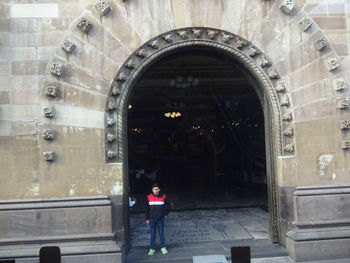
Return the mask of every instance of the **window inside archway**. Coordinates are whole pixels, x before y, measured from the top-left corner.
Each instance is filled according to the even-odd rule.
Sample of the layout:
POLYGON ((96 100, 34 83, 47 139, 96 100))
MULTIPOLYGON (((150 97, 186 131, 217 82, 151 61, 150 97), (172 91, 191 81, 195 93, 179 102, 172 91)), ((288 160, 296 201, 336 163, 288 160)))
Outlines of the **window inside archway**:
POLYGON ((212 209, 217 208, 263 206, 267 206, 266 158, 263 110, 253 83, 243 72, 239 66, 219 55, 208 52, 191 50, 168 56, 151 67, 136 84, 134 93, 128 107, 128 161, 130 193, 139 200, 133 211, 142 210, 145 196, 156 181, 168 195, 174 210, 212 209))

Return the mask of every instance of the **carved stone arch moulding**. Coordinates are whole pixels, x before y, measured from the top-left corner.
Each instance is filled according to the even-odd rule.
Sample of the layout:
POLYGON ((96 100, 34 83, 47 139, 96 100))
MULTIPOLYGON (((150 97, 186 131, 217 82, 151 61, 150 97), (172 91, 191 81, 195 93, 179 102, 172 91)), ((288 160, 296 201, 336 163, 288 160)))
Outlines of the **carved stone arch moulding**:
POLYGON ((129 57, 121 67, 111 85, 107 99, 105 115, 105 138, 106 162, 110 163, 117 162, 123 162, 125 159, 126 139, 127 107, 134 87, 136 82, 147 69, 162 58, 174 52, 192 48, 200 48, 224 54, 241 65, 257 83, 264 95, 268 100, 272 112, 271 121, 271 131, 273 135, 277 155, 293 155, 295 152, 294 135, 292 125, 293 117, 290 98, 286 91, 286 87, 280 79, 280 75, 274 67, 271 61, 263 52, 250 42, 232 33, 217 29, 200 27, 192 27, 173 30, 160 35, 152 39, 145 43, 129 57))

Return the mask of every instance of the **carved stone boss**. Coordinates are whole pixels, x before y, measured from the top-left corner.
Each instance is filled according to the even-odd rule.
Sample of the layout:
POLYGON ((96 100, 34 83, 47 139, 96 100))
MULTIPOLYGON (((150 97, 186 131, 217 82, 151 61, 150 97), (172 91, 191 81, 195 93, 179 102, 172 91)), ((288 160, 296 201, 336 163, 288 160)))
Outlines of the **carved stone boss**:
POLYGON ((306 31, 310 29, 313 24, 312 20, 308 17, 307 17, 303 18, 303 19, 299 21, 299 28, 303 31, 305 32, 306 31))
POLYGON ((346 88, 346 83, 344 79, 336 79, 334 82, 334 86, 336 91, 340 92, 345 90, 346 88))
POLYGON ((342 140, 342 149, 347 150, 349 150, 350 148, 350 140, 342 140))
POLYGON ((338 99, 337 104, 337 108, 341 110, 344 110, 349 108, 350 104, 350 103, 349 99, 338 99))
POLYGON ((90 29, 92 28, 92 24, 85 18, 82 18, 77 25, 78 28, 83 32, 87 34, 90 29))
POLYGON ((43 151, 44 158, 45 160, 50 162, 54 161, 55 157, 55 153, 52 151, 45 151, 44 153, 43 151))
POLYGON ((313 42, 313 45, 316 49, 317 50, 321 51, 322 50, 328 46, 328 41, 326 37, 324 36, 322 36, 320 37, 313 42))
POLYGON ((50 70, 51 74, 55 75, 59 77, 62 76, 63 72, 63 68, 64 68, 62 64, 58 63, 54 63, 50 66, 50 70))
POLYGON ((294 148, 294 144, 287 144, 284 149, 286 152, 293 153, 295 149, 294 148))
POLYGON ((48 107, 44 107, 43 112, 45 117, 48 118, 54 118, 55 114, 55 108, 50 106, 46 106, 48 107))
POLYGON ((284 0, 281 6, 280 5, 280 9, 281 9, 283 13, 287 14, 287 15, 291 13, 291 12, 295 6, 296 2, 296 0, 284 0))
POLYGON ((333 71, 339 68, 340 66, 340 64, 337 58, 335 57, 331 57, 333 58, 329 58, 327 61, 329 71, 333 71))
POLYGON ((350 128, 350 120, 342 120, 341 123, 341 129, 344 130, 349 130, 350 128))
POLYGON ((284 133, 283 133, 285 136, 292 137, 294 136, 294 129, 291 127, 287 127, 284 131, 284 133))
POLYGON ((105 16, 106 14, 112 10, 112 9, 108 2, 104 0, 100 0, 95 6, 96 10, 98 11, 101 16, 105 16))
POLYGON ((68 40, 64 40, 66 41, 63 43, 61 47, 63 51, 67 54, 72 54, 76 46, 74 43, 68 40))
POLYGON ((52 141, 54 138, 55 134, 54 130, 50 129, 44 129, 42 135, 43 138, 47 140, 52 141))
POLYGON ((44 92, 46 96, 54 98, 57 97, 57 87, 52 85, 49 86, 48 85, 45 89, 45 92, 44 92))

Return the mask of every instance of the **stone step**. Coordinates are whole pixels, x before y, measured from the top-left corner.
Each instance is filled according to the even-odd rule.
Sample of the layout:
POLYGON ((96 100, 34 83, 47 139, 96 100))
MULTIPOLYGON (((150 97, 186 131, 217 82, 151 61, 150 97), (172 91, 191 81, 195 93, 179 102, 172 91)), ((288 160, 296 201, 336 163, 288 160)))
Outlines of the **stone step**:
POLYGON ((264 240, 234 240, 230 241, 202 242, 187 243, 168 246, 169 255, 162 255, 159 250, 158 250, 154 257, 147 256, 148 247, 136 247, 132 248, 126 258, 126 263, 141 262, 139 263, 174 262, 184 263, 187 262, 192 262, 192 257, 202 255, 224 255, 230 260, 230 248, 237 246, 251 246, 251 254, 252 258, 263 258, 284 257, 288 256, 287 251, 282 247, 276 244, 271 243, 271 241, 266 239, 264 240))

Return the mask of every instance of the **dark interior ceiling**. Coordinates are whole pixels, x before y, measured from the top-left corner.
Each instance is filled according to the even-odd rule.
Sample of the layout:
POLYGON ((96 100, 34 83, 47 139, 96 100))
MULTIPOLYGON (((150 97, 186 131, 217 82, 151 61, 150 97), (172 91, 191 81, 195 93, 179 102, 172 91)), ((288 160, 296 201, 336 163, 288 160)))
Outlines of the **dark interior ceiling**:
POLYGON ((187 110, 191 110, 201 111, 216 107, 215 103, 226 103, 229 98, 230 103, 245 97, 256 96, 255 91, 240 70, 224 61, 220 61, 220 59, 206 55, 196 54, 193 52, 189 54, 182 54, 160 62, 157 67, 152 69, 137 83, 136 90, 131 102, 133 110, 142 114, 146 112, 151 113, 164 109, 164 106, 170 103, 182 103, 186 105, 187 110), (181 84, 189 83, 188 78, 198 79, 198 83, 196 86, 184 87, 173 87, 170 83, 181 77, 185 80, 181 84))

